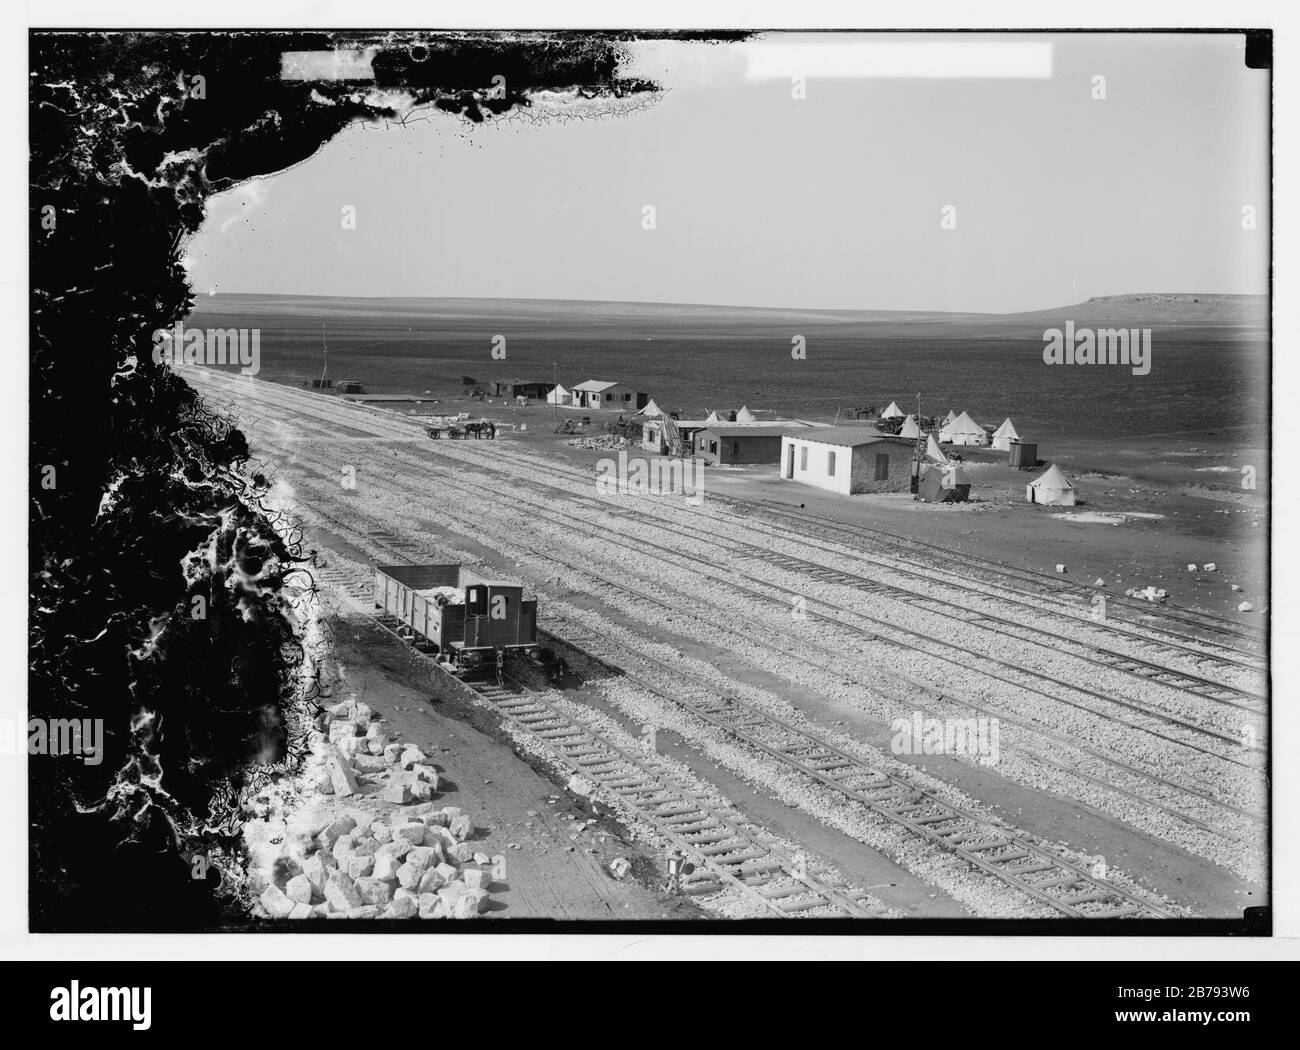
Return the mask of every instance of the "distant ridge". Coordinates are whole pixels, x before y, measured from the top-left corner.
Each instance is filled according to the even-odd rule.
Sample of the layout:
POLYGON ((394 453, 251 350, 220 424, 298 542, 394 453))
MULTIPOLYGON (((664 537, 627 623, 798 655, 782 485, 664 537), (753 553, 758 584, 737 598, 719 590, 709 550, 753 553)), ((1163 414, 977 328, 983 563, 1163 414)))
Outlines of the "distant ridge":
POLYGON ((196 297, 194 316, 230 315, 352 320, 383 317, 393 323, 403 318, 478 325, 485 321, 522 326, 542 324, 644 328, 647 332, 695 327, 703 329, 785 326, 880 326, 884 334, 949 336, 964 332, 992 335, 1033 326, 1058 327, 1071 320, 1077 325, 1262 328, 1268 325, 1268 296, 1213 293, 1132 293, 1092 297, 1084 302, 1035 311, 1005 313, 787 308, 613 301, 411 297, 349 297, 234 293, 196 297))

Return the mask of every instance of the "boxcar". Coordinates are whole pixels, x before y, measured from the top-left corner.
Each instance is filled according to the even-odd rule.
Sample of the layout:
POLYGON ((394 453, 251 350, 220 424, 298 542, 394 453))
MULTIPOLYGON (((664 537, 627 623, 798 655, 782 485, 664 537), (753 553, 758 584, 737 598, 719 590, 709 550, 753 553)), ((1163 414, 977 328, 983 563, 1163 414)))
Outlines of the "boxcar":
POLYGON ((414 643, 465 672, 494 664, 497 650, 518 651, 536 661, 538 655, 535 599, 524 599, 522 585, 515 582, 489 579, 457 564, 376 566, 374 573, 374 605, 399 622, 414 643))

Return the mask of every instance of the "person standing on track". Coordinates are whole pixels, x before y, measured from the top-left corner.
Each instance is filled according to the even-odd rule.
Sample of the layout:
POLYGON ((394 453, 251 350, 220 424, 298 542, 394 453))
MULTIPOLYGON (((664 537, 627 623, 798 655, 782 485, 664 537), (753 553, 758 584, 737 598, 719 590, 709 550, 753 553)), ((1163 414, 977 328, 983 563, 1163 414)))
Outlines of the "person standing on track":
POLYGON ((496 649, 496 676, 498 686, 504 686, 504 667, 505 653, 503 648, 496 649))

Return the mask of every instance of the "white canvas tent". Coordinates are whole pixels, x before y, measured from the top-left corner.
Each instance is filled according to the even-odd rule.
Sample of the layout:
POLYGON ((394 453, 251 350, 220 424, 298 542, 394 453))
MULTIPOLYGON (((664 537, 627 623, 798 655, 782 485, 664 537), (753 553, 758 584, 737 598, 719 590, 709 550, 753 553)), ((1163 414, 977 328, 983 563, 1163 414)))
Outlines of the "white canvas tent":
POLYGON ((704 421, 706 425, 709 424, 716 424, 722 421, 715 410, 710 410, 704 421))
POLYGON ((755 422, 757 418, 745 405, 736 413, 736 422, 755 422))
POLYGON ((653 399, 650 399, 646 405, 636 414, 649 418, 658 418, 663 416, 664 414, 653 399))
POLYGON ((1028 502, 1052 506, 1072 506, 1076 504, 1077 491, 1054 463, 1045 473, 1028 484, 1026 488, 1026 498, 1028 502))
POLYGON ((962 413, 942 428, 940 434, 940 441, 960 445, 984 445, 988 444, 988 438, 983 428, 974 421, 964 410, 962 413))
POLYGON ((921 431, 914 417, 909 414, 906 418, 899 432, 899 437, 909 439, 915 439, 920 437, 921 431))
POLYGON ((992 439, 992 447, 997 450, 1010 451, 1011 440, 1018 440, 1020 436, 1011 419, 1007 417, 994 433, 992 439))
POLYGON ((949 425, 957 418, 957 414, 955 410, 950 409, 942 424, 945 427, 949 425))
POLYGON ((926 457, 938 463, 947 463, 947 458, 932 433, 927 437, 926 457))
POLYGON ((547 394, 546 400, 548 404, 563 405, 570 405, 572 402, 572 393, 564 388, 560 385, 558 385, 547 394))
POLYGON ((889 405, 881 414, 881 419, 902 418, 904 414, 895 401, 891 401, 889 405))

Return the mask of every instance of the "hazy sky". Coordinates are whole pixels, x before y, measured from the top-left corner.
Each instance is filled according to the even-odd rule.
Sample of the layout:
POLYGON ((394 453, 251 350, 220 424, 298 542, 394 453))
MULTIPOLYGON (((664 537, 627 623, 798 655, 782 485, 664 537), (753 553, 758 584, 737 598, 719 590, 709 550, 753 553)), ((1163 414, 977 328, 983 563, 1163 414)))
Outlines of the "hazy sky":
MULTIPOLYGON (((1001 37, 1027 45, 1045 41, 1050 76, 888 76, 880 55, 833 53, 835 43, 904 43, 917 38, 818 36, 825 54, 785 56, 771 45, 677 45, 647 49, 639 65, 662 76, 671 91, 645 111, 609 119, 500 123, 475 127, 440 113, 398 127, 353 126, 298 167, 219 196, 189 250, 195 291, 628 300, 768 306, 1010 311, 1068 304, 1095 295, 1137 291, 1266 292, 1268 203, 1267 72, 1244 68, 1242 36, 1107 35, 1001 37), (792 99, 791 72, 806 76, 806 99, 792 99), (1258 229, 1242 230, 1241 209, 1258 207, 1258 229), (656 229, 641 228, 644 205, 656 208, 656 229), (356 208, 356 229, 342 229, 343 206, 356 208), (956 229, 940 227, 947 205, 956 208, 956 229), (1105 100, 1093 99, 1095 76, 1105 76, 1105 100)), ((988 37, 929 37, 972 52, 988 37)), ((993 73, 1013 68, 1006 56, 993 55, 993 73)))

